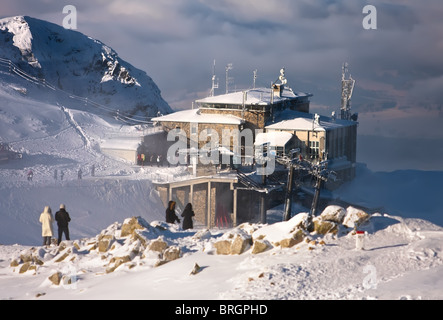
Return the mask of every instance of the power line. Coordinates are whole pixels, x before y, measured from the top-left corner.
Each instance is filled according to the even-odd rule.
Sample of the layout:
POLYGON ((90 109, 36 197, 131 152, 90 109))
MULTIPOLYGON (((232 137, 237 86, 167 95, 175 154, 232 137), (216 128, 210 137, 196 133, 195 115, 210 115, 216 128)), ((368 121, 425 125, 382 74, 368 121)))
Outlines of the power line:
POLYGON ((78 96, 63 90, 46 81, 44 78, 38 78, 31 75, 19 67, 9 59, 1 58, 0 56, 0 66, 8 69, 8 72, 36 85, 42 86, 51 90, 65 94, 69 98, 75 100, 80 101, 84 103, 95 108, 100 109, 114 115, 116 119, 126 123, 135 122, 141 124, 151 124, 154 122, 144 120, 145 118, 141 116, 130 115, 130 114, 123 111, 116 110, 106 106, 84 97, 78 96))

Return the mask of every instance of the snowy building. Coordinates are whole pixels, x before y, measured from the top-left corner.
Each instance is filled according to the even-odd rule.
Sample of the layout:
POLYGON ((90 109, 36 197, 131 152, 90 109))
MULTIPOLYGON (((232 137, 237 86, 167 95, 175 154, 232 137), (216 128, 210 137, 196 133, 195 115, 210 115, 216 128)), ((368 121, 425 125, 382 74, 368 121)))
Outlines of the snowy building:
POLYGON ((281 112, 285 110, 291 110, 309 113, 310 98, 313 94, 301 93, 295 93, 292 89, 288 88, 283 85, 275 85, 271 88, 260 88, 252 89, 196 100, 196 104, 203 114, 225 115, 229 114, 243 120, 245 124, 244 128, 257 129, 263 129, 268 122, 281 112))
MULTIPOLYGON (((167 132, 177 129, 186 139, 186 149, 192 151, 197 145, 199 150, 193 161, 187 161, 193 164, 194 177, 186 182, 165 182, 158 185, 158 189, 163 195, 163 201, 175 200, 183 204, 191 199, 200 212, 195 216, 199 222, 209 227, 217 226, 220 219, 229 220, 234 224, 246 221, 266 221, 266 209, 277 201, 281 201, 281 197, 276 190, 286 181, 285 168, 280 167, 271 173, 258 174, 259 160, 267 156, 256 151, 265 149, 278 157, 285 158, 294 149, 299 150, 299 156, 310 162, 315 163, 328 161, 328 169, 336 171, 338 185, 355 177, 357 122, 310 114, 310 98, 312 94, 292 91, 288 86, 282 68, 279 83, 272 84, 270 88, 255 88, 196 100, 193 109, 181 111, 151 119, 167 132), (234 170, 235 178, 223 176, 222 172, 216 168, 219 162, 210 170, 211 164, 204 164, 197 160, 203 154, 222 149, 231 154, 232 166, 234 170), (235 146, 234 137, 229 136, 228 140, 224 140, 231 132, 238 132, 240 138, 235 146), (215 135, 219 140, 212 144, 215 135), (210 141, 210 149, 205 151, 210 141), (202 137, 204 131, 210 132, 202 137)), ((326 185, 327 188, 336 186, 326 185)))
POLYGON ((355 176, 357 132, 357 122, 350 120, 344 120, 333 117, 329 117, 296 112, 287 112, 280 114, 278 121, 268 125, 265 128, 268 134, 286 133, 292 134, 292 148, 299 148, 301 156, 305 159, 312 161, 328 161, 328 169, 337 173, 337 177, 340 182, 352 180, 355 176))

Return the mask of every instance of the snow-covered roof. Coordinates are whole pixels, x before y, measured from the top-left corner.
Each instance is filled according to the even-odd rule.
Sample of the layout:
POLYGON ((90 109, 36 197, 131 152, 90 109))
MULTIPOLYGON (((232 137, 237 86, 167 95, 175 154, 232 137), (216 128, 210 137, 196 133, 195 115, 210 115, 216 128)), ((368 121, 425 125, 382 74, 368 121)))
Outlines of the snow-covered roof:
POLYGON ((175 112, 167 115, 153 118, 152 117, 152 121, 157 122, 178 122, 201 123, 205 123, 228 124, 238 125, 243 124, 244 120, 238 117, 231 115, 209 114, 200 112, 200 109, 190 109, 192 110, 187 110, 175 112))
MULTIPOLYGON (((245 100, 245 104, 250 105, 269 105, 271 102, 271 88, 255 88, 257 89, 252 89, 215 96, 203 98, 203 99, 196 100, 196 104, 222 104, 243 105, 243 92, 246 92, 245 100)), ((290 88, 285 88, 280 96, 274 94, 273 100, 275 104, 281 101, 295 99, 301 97, 308 97, 312 96, 311 94, 301 93, 294 93, 290 88)))
POLYGON ((261 133, 257 134, 254 144, 257 145, 261 145, 265 143, 270 143, 271 146, 284 147, 292 137, 293 136, 291 133, 287 132, 282 132, 274 131, 276 132, 271 132, 261 133))
POLYGON ((266 129, 274 130, 315 131, 325 131, 347 126, 356 125, 357 123, 353 121, 344 120, 340 119, 334 119, 330 117, 323 116, 319 116, 319 120, 316 124, 314 120, 315 115, 308 113, 299 112, 293 111, 284 111, 279 116, 279 121, 267 126, 266 125, 266 129))
POLYGON ((120 138, 116 139, 112 139, 106 140, 101 143, 101 149, 108 149, 123 150, 127 150, 136 151, 141 143, 141 142, 140 138, 120 138))

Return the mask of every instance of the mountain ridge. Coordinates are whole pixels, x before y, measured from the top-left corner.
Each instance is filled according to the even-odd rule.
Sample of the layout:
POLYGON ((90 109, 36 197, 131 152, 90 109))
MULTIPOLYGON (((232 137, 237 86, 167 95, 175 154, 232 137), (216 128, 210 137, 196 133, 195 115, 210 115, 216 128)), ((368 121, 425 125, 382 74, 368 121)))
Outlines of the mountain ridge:
MULTIPOLYGON (((27 73, 51 84, 59 90, 94 101, 118 112, 122 112, 132 116, 152 117, 159 112, 165 114, 173 111, 161 95, 161 91, 149 75, 120 58, 114 50, 100 41, 73 30, 69 30, 49 22, 26 16, 18 16, 0 19, 0 57, 11 61, 27 73)), ((82 103, 75 104, 64 95, 57 94, 54 90, 43 90, 20 79, 13 79, 5 72, 0 72, 0 81, 22 86, 29 97, 45 102, 67 104, 72 108, 80 109, 96 113, 96 111, 86 109, 82 103)))

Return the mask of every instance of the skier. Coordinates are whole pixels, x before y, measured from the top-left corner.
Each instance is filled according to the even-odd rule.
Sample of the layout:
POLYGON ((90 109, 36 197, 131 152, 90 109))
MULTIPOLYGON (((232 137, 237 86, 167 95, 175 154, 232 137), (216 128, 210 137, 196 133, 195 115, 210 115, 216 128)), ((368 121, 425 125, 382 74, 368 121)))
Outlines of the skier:
POLYGON ((79 169, 78 174, 78 180, 81 180, 82 178, 82 171, 83 170, 79 169))
POLYGON ((183 221, 183 229, 185 230, 194 228, 193 227, 193 222, 192 217, 195 216, 194 212, 192 208, 192 204, 190 203, 188 203, 185 208, 182 214, 180 215, 184 218, 183 221))
POLYGON ((39 221, 42 225, 43 246, 49 247, 51 243, 51 239, 53 235, 53 224, 54 220, 52 214, 51 208, 49 206, 45 206, 44 210, 41 214, 39 220, 39 221))
POLYGON ((176 202, 174 201, 169 201, 168 206, 168 207, 166 210, 166 222, 169 223, 175 223, 176 220, 179 224, 180 222, 180 220, 175 213, 175 208, 176 202))
POLYGON ((55 218, 57 222, 58 228, 58 245, 60 245, 62 238, 63 233, 65 234, 65 238, 69 241, 70 240, 69 233, 69 229, 68 225, 71 220, 69 214, 66 210, 65 204, 61 204, 60 206, 60 210, 56 213, 55 218))

